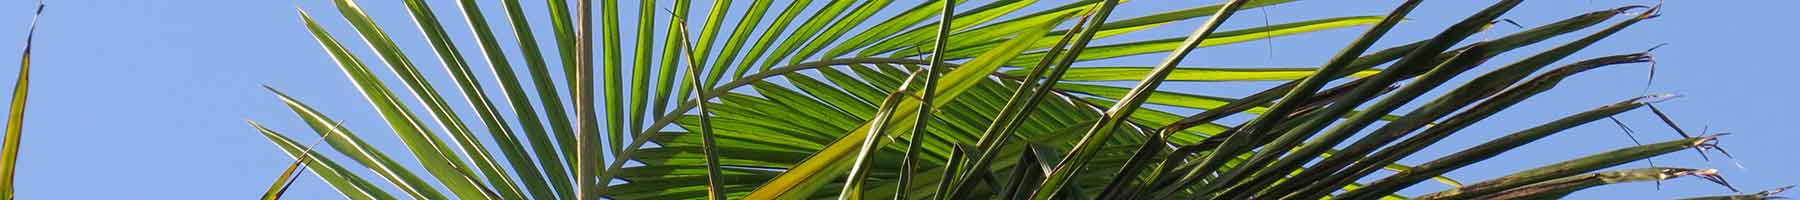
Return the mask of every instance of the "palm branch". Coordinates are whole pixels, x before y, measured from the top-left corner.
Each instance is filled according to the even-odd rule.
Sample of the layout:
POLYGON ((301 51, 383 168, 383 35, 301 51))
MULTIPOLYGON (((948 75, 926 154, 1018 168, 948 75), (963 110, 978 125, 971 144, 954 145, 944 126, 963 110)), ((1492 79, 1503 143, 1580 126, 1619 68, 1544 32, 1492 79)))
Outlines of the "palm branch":
POLYGON ((1408 0, 1386 15, 1333 17, 1227 30, 1218 28, 1238 10, 1293 2, 1286 0, 1232 0, 1221 4, 1160 3, 1176 9, 1112 20, 1118 0, 1087 0, 1040 7, 1036 1, 969 2, 936 0, 903 3, 886 0, 830 2, 753 0, 747 8, 722 0, 695 17, 688 0, 638 2, 634 47, 625 47, 624 13, 616 1, 601 1, 597 18, 591 0, 546 0, 554 47, 538 47, 530 19, 518 0, 501 0, 506 30, 495 30, 475 0, 458 0, 456 7, 475 37, 476 48, 459 48, 426 0, 403 0, 409 14, 459 91, 441 94, 356 0, 333 0, 335 9, 401 83, 390 85, 366 61, 302 8, 301 21, 400 138, 415 161, 399 161, 296 97, 270 89, 337 154, 309 150, 290 136, 259 125, 253 126, 302 165, 349 199, 723 199, 806 199, 956 199, 979 198, 1227 199, 1408 198, 1397 191, 1431 179, 1457 187, 1422 198, 1554 197, 1597 185, 1695 175, 1717 178, 1705 169, 1667 168, 1587 173, 1684 149, 1716 149, 1716 136, 1706 135, 1601 153, 1466 186, 1442 175, 1572 127, 1666 100, 1674 95, 1649 95, 1566 116, 1415 167, 1395 162, 1579 74, 1598 67, 1650 61, 1648 53, 1628 53, 1548 67, 1631 25, 1657 16, 1657 7, 1631 6, 1595 11, 1483 41, 1469 41, 1522 1, 1499 1, 1435 35, 1396 47, 1374 47, 1421 2, 1408 0), (1177 65, 1194 49, 1362 25, 1370 29, 1320 66, 1292 68, 1216 68, 1177 65), (1619 16, 1626 18, 1602 29, 1487 72, 1406 112, 1398 109, 1497 55, 1596 26, 1619 16), (1286 82, 1248 96, 1226 97, 1159 88, 1163 84, 1190 82, 1275 82, 1286 82), (1207 21, 1190 35, 1096 43, 1101 40, 1199 18, 1207 21), (1159 64, 1091 67, 1086 63, 1168 52, 1159 64), (1398 172, 1369 183, 1356 183, 1381 170, 1398 172), (481 78, 473 71, 482 63, 497 77, 481 78), (1160 107, 1205 110, 1191 116, 1160 107), (476 51, 485 62, 471 62, 463 50, 476 51), (1251 118, 1239 124, 1219 120, 1232 115, 1251 118), (461 97, 468 107, 457 108, 446 96, 461 97), (1354 136, 1383 120, 1373 135, 1354 136), (508 29, 515 48, 500 41, 508 29), (389 86, 405 88, 410 95, 395 93, 389 86), (423 174, 403 166, 422 165, 423 174))

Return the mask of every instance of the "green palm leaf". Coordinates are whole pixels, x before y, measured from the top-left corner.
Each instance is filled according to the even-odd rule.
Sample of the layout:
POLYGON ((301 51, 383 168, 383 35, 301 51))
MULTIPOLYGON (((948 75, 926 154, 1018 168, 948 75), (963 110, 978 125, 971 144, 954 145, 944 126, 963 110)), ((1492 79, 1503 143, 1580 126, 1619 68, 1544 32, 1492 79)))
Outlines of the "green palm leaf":
MULTIPOLYGON (((309 31, 398 137, 418 165, 390 157, 311 106, 279 92, 274 92, 335 151, 356 162, 342 166, 257 123, 252 126, 295 160, 293 172, 308 170, 350 199, 391 199, 388 188, 415 199, 806 199, 814 198, 885 199, 1073 198, 1077 199, 1406 198, 1396 192, 1428 179, 1463 186, 1441 175, 1565 128, 1634 108, 1637 103, 1580 114, 1417 167, 1394 162, 1554 86, 1572 74, 1607 65, 1648 61, 1635 53, 1584 60, 1527 80, 1528 75, 1656 13, 1655 9, 1590 35, 1532 55, 1464 83, 1448 82, 1501 54, 1595 25, 1634 7, 1598 11, 1457 48, 1457 44, 1482 30, 1521 1, 1503 1, 1429 38, 1364 54, 1419 1, 1409 1, 1388 15, 1330 17, 1220 31, 1219 26, 1233 11, 1293 2, 1285 0, 1239 0, 1209 5, 1156 2, 1178 8, 1111 21, 1106 19, 1119 1, 1086 0, 1073 2, 997 1, 956 9, 961 0, 887 1, 705 2, 704 21, 688 22, 692 1, 640 1, 635 14, 619 10, 617 1, 546 0, 555 47, 539 47, 521 1, 500 1, 511 30, 496 32, 474 0, 458 0, 458 14, 468 22, 476 47, 460 49, 425 0, 401 1, 462 98, 445 99, 397 43, 354 0, 334 0, 337 10, 400 83, 389 85, 307 13, 300 13, 309 31), (1374 27, 1341 53, 1319 67, 1180 67, 1181 58, 1195 49, 1363 25, 1374 27), (1263 81, 1287 82, 1248 96, 1225 96, 1157 87, 1165 83, 1231 84, 1263 81), (1210 21, 1188 36, 1117 37, 1204 17, 1210 21), (1172 52, 1162 64, 1110 63, 1125 56, 1172 52), (477 76, 462 51, 475 51, 495 76, 489 81, 477 76), (1401 111, 1435 89, 1452 84, 1457 88, 1411 110, 1401 111), (1378 121, 1386 123, 1344 149, 1333 149, 1378 121), (357 166, 393 186, 379 186, 358 176, 357 166), (407 105, 390 87, 406 88, 419 105, 407 105), (1219 121, 1248 112, 1249 122, 1219 121), (1372 178, 1370 172, 1384 169, 1401 173, 1372 178), (513 34, 517 47, 502 46, 506 33, 513 34), (456 113, 458 99, 474 112, 456 113), (545 51, 554 51, 560 62, 546 61, 545 51), (636 19, 636 29, 626 30, 620 23, 636 19), (425 109, 428 119, 412 113, 413 106, 425 109), (514 64, 508 52, 518 52, 523 64, 514 64), (426 174, 414 174, 406 165, 423 167, 426 174), (1085 13, 1091 21, 1069 20, 1085 13), (1118 81, 1142 80, 1129 87, 1118 81), (627 47, 625 34, 637 36, 627 47)), ((1545 167, 1577 170, 1530 171, 1424 197, 1554 197, 1591 186, 1644 179, 1611 179, 1649 175, 1694 175, 1701 171, 1674 168, 1580 174, 1681 149, 1704 148, 1709 136, 1627 149, 1545 167)))
MULTIPOLYGON (((382 152, 365 142, 358 136, 338 125, 339 123, 308 106, 282 93, 271 88, 270 90, 315 131, 320 137, 324 138, 328 145, 356 161, 391 183, 410 196, 416 198, 444 198, 444 196, 421 178, 395 161, 382 152)), ((324 171, 316 169, 313 171, 324 171)))
MULTIPOLYGON (((312 173, 322 179, 348 198, 358 200, 381 199, 395 199, 377 186, 367 181, 341 165, 329 159, 321 159, 323 154, 313 151, 309 151, 309 147, 304 147, 299 143, 257 123, 251 121, 251 125, 283 150, 286 154, 298 160, 310 160, 304 164, 307 168, 316 169, 312 173)), ((291 187, 291 183, 286 185, 282 187, 291 187)))
POLYGON ((14 179, 17 173, 17 166, 21 143, 24 112, 29 89, 29 78, 31 63, 32 40, 35 35, 37 24, 37 18, 42 16, 44 8, 43 2, 39 0, 32 23, 28 29, 24 48, 21 53, 21 61, 19 76, 15 83, 10 105, 3 144, 0 144, 0 198, 12 199, 15 195, 14 190, 14 179))
MULTIPOLYGON (((307 15, 302 12, 303 18, 323 46, 336 57, 340 66, 362 90, 364 95, 381 113, 390 126, 428 171, 459 197, 470 198, 487 198, 495 196, 490 193, 471 177, 474 173, 458 157, 449 156, 454 153, 444 151, 450 149, 434 134, 406 107, 399 100, 373 73, 307 15)), ((373 29, 372 23, 368 22, 352 4, 345 0, 339 4, 354 22, 365 22, 351 24, 364 24, 363 35, 379 38, 384 35, 373 29)), ((411 62, 404 61, 403 55, 392 55, 399 53, 391 43, 371 42, 371 46, 386 47, 377 49, 388 49, 385 58, 391 62, 390 66, 409 66, 411 62)), ((424 93, 430 88, 414 87, 424 93)), ((370 41, 386 41, 371 38, 370 41)), ((415 71, 413 70, 395 70, 399 71, 415 71)))

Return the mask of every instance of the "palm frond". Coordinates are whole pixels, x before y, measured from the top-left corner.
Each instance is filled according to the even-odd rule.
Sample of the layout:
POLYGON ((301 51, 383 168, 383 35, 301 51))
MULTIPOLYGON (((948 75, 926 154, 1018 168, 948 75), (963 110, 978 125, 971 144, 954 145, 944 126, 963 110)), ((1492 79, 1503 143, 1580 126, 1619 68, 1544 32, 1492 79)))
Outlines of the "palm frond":
POLYGON ((353 0, 333 0, 336 10, 401 83, 390 85, 308 13, 300 12, 305 26, 402 142, 425 174, 417 174, 317 110, 279 91, 273 92, 332 148, 356 164, 343 166, 258 123, 253 126, 295 161, 293 171, 308 170, 350 199, 391 199, 388 189, 414 199, 811 199, 964 199, 979 198, 1230 199, 1407 198, 1398 191, 1432 179, 1457 188, 1421 198, 1555 197, 1596 185, 1697 175, 1716 177, 1704 170, 1669 168, 1600 172, 1594 171, 1687 148, 1717 148, 1710 136, 1625 148, 1465 186, 1443 175, 1569 128, 1636 108, 1662 96, 1642 97, 1566 117, 1416 167, 1396 162, 1584 72, 1603 66, 1649 61, 1648 54, 1626 54, 1582 60, 1529 78, 1534 73, 1656 14, 1656 8, 1564 44, 1535 53, 1459 84, 1450 82, 1503 54, 1597 25, 1642 5, 1602 10, 1460 46, 1523 1, 1499 1, 1430 37, 1376 50, 1375 45, 1421 1, 1406 1, 1386 15, 1329 17, 1226 30, 1218 27, 1236 11, 1293 2, 1289 0, 1234 0, 1222 3, 1181 7, 1108 21, 1119 0, 1087 0, 1049 5, 1036 1, 996 1, 963 6, 964 0, 878 1, 717 1, 695 9, 689 0, 640 1, 635 13, 620 10, 618 1, 547 0, 554 47, 538 46, 528 13, 517 0, 501 1, 509 31, 496 32, 474 0, 457 0, 459 11, 474 36, 475 48, 459 48, 425 0, 401 1, 472 112, 459 113, 398 44, 353 0), (1372 27, 1319 66, 1253 67, 1182 65, 1181 61, 1196 49, 1363 25, 1372 27), (1162 84, 1261 82, 1282 83, 1250 95, 1233 96, 1160 88, 1162 84), (1125 36, 1201 18, 1208 22, 1187 36, 1125 36), (1160 63, 1093 65, 1089 62, 1167 52, 1160 63), (462 50, 477 51, 495 76, 488 81, 476 76, 462 50), (357 175, 358 167, 393 186, 380 186, 357 175), (409 105, 389 87, 406 88, 418 105, 409 105), (1346 146, 1339 145, 1381 121, 1379 128, 1346 146), (1370 177, 1377 169, 1400 172, 1386 177, 1370 177), (1428 91, 1451 86, 1449 93, 1427 97, 1428 91), (509 32, 518 46, 501 46, 509 32), (518 52, 523 64, 514 64, 510 52, 518 52), (636 19, 635 30, 620 24, 636 19), (424 107, 426 119, 411 110, 424 107), (628 47, 625 34, 636 34, 628 47))

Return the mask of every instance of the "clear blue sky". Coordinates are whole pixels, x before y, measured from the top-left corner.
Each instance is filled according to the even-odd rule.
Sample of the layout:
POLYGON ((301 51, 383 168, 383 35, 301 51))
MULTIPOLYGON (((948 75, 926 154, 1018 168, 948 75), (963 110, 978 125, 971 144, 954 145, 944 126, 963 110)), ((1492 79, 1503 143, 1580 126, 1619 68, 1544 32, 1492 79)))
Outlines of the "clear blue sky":
MULTIPOLYGON (((323 0, 281 1, 177 0, 125 1, 53 0, 40 30, 22 162, 17 180, 20 199, 242 199, 256 196, 290 160, 243 123, 247 118, 262 121, 279 130, 294 132, 307 129, 259 85, 277 86, 344 121, 390 151, 402 150, 378 118, 298 22, 295 5, 315 10, 324 23, 350 42, 349 29, 323 0)), ((1738 187, 1750 191, 1800 183, 1800 156, 1795 155, 1800 137, 1790 131, 1800 107, 1790 103, 1796 96, 1792 49, 1800 45, 1790 14, 1798 1, 1676 1, 1668 3, 1665 16, 1640 24, 1574 56, 1578 58, 1636 52, 1661 43, 1671 44, 1655 52, 1661 64, 1652 92, 1676 92, 1687 96, 1660 104, 1687 128, 1733 132, 1722 142, 1745 168, 1737 168, 1728 160, 1703 161, 1693 152, 1680 152, 1656 158, 1658 165, 1718 169, 1738 187)), ((1414 163, 1566 115, 1640 94, 1644 88, 1645 65, 1623 65, 1592 71, 1572 78, 1557 88, 1475 126, 1408 161, 1414 163)), ((1315 66, 1364 29, 1354 28, 1204 49, 1187 59, 1186 66, 1315 66)), ((1477 181, 1531 167, 1633 144, 1609 123, 1602 121, 1573 129, 1450 175, 1465 181, 1477 181)), ((1308 1, 1243 12, 1227 28, 1261 25, 1264 19, 1278 23, 1333 16, 1382 14, 1398 1, 1308 1)), ((1381 43, 1385 46, 1426 37, 1485 5, 1487 1, 1429 1, 1381 43)), ((448 82, 397 1, 363 1, 364 6, 382 23, 430 76, 448 82)), ((1575 199, 1682 197, 1729 193, 1700 179, 1684 178, 1663 183, 1661 189, 1650 183, 1616 185, 1577 193, 1575 199)), ((1529 27, 1590 11, 1649 1, 1529 1, 1505 17, 1529 27)), ((0 76, 9 82, 16 72, 11 68, 34 2, 27 0, 0 1, 0 67, 0 76)), ((1619 117, 1639 130, 1638 138, 1647 142, 1678 138, 1644 109, 1619 117)), ((433 0, 434 4, 463 47, 474 47, 451 1, 433 0)), ((297 183, 292 199, 341 199, 311 175, 297 183)), ((1126 4, 1114 19, 1187 6, 1164 0, 1140 0, 1126 4)), ((1243 94, 1259 84, 1225 85, 1175 85, 1164 89, 1212 94, 1243 94)), ((1199 24, 1191 20, 1128 37, 1157 38, 1182 35, 1199 24)), ((1491 38, 1520 29, 1502 25, 1475 38, 1491 38)), ((1150 64, 1162 55, 1135 57, 1118 63, 1150 64)), ((1517 59, 1522 53, 1503 55, 1479 71, 1517 59)), ((1435 191, 1443 186, 1427 183, 1409 193, 1435 191)), ((542 15, 542 2, 526 1, 533 14, 542 15)), ((1534 52, 1550 45, 1537 45, 1516 52, 1534 52)), ((488 10, 497 10, 496 1, 483 1, 488 10)), ((536 28, 547 29, 547 20, 537 20, 536 28)), ((1625 167, 1647 167, 1638 161, 1625 167)), ((1550 44, 1569 40, 1565 35, 1550 44)))

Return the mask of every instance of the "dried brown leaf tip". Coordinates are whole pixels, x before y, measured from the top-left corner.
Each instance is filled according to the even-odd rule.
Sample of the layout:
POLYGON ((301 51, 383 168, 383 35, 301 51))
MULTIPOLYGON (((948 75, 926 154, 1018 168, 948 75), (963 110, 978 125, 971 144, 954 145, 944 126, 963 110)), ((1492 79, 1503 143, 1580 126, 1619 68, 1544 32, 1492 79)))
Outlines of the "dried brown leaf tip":
POLYGON ((1643 5, 1633 5, 1620 7, 1613 10, 1614 12, 1622 14, 1625 13, 1640 9, 1647 9, 1637 17, 1639 18, 1648 19, 1657 17, 1661 16, 1660 9, 1663 5, 1659 2, 1658 4, 1649 6, 1643 5))
POLYGON ((1772 196, 1783 192, 1796 186, 1792 185, 1786 186, 1774 189, 1761 191, 1753 195, 1762 197, 1765 199, 1787 199, 1786 197, 1776 196, 1772 196))
POLYGON ((1721 185, 1734 192, 1738 192, 1738 190, 1727 182, 1724 177, 1718 174, 1716 169, 1670 169, 1665 171, 1665 178, 1659 180, 1665 180, 1669 178, 1673 178, 1683 176, 1693 176, 1721 185))
POLYGON ((1789 198, 1778 196, 1773 196, 1783 192, 1796 186, 1792 185, 1789 185, 1783 187, 1767 190, 1761 191, 1752 195, 1759 197, 1763 199, 1787 199, 1789 198))
POLYGON ((1785 197, 1775 195, 1783 192, 1794 187, 1793 185, 1783 187, 1757 192, 1758 193, 1733 195, 1715 196, 1685 198, 1681 200, 1758 200, 1781 199, 1790 199, 1785 197))
POLYGON ((1709 156, 1705 153, 1709 150, 1715 150, 1727 158, 1734 158, 1731 154, 1719 145, 1719 141, 1718 137, 1728 135, 1730 135, 1730 133, 1721 132, 1708 135, 1700 136, 1701 140, 1696 140, 1695 143, 1690 146, 1700 152, 1703 159, 1710 161, 1709 156))

